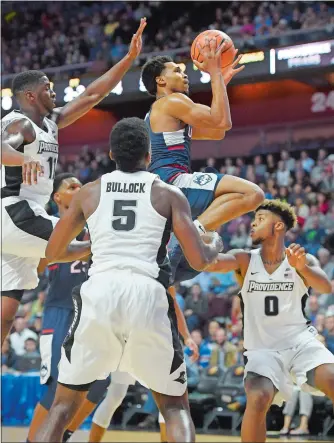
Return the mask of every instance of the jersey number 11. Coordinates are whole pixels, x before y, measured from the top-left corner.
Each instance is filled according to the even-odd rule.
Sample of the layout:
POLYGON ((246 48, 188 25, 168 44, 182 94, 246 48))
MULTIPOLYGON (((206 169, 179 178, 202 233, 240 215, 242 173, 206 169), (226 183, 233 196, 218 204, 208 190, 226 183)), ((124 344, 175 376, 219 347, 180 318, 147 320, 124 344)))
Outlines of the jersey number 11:
POLYGON ((49 179, 54 179, 56 170, 57 162, 57 158, 55 157, 49 157, 47 161, 48 161, 49 165, 49 179))

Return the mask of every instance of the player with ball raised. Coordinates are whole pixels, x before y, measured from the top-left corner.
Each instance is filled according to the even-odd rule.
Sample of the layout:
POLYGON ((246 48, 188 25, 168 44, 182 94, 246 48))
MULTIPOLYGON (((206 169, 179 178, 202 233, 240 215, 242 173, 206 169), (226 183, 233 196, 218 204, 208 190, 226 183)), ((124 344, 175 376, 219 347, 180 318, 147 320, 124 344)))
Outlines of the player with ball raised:
MULTIPOLYGON (((145 119, 150 133, 152 153, 150 172, 158 174, 163 181, 179 187, 189 201, 196 227, 202 232, 206 230, 215 230, 223 224, 248 212, 255 210, 263 201, 264 195, 261 189, 255 184, 234 176, 221 174, 212 169, 203 173, 191 172, 190 140, 222 140, 232 125, 229 102, 226 87, 233 77, 242 70, 244 66, 237 67, 242 55, 237 57, 237 52, 230 37, 218 30, 208 30, 197 36, 192 45, 191 56, 197 68, 210 74, 212 93, 211 107, 193 102, 189 97, 189 80, 183 69, 168 56, 158 56, 147 61, 142 70, 142 81, 148 92, 156 99, 145 119)), ((173 237, 169 245, 174 278, 182 258, 182 250, 173 237)), ((179 271, 176 279, 182 280, 186 271, 189 279, 194 271, 183 262, 181 276, 179 271)))

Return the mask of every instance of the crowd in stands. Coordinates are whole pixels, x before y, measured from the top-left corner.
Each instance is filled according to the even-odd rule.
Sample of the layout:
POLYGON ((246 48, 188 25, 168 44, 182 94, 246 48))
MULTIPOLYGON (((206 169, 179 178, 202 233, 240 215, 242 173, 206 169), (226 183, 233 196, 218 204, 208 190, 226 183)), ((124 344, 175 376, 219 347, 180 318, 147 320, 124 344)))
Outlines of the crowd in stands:
MULTIPOLYGON (((289 31, 304 29, 315 29, 334 25, 333 9, 328 2, 237 2, 165 2, 161 1, 143 2, 84 2, 73 1, 69 2, 6 2, 2 8, 2 74, 16 73, 29 69, 42 69, 92 61, 100 61, 95 67, 114 64, 126 54, 129 42, 138 25, 140 18, 146 16, 149 22, 143 37, 143 53, 189 47, 197 34, 206 29, 218 29, 228 33, 234 39, 238 39, 241 43, 237 46, 242 50, 258 47, 257 37, 268 36, 280 36, 289 31)), ((189 55, 189 49, 182 56, 189 55)))

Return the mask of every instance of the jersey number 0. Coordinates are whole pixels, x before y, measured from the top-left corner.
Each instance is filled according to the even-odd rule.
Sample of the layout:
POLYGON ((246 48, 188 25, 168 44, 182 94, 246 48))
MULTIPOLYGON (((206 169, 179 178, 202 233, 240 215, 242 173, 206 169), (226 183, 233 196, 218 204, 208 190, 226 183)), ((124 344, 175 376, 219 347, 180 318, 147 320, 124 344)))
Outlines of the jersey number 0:
POLYGON ((113 217, 116 217, 112 222, 112 228, 116 231, 130 231, 134 229, 136 222, 136 214, 135 210, 129 208, 137 208, 137 200, 115 200, 114 202, 113 217))

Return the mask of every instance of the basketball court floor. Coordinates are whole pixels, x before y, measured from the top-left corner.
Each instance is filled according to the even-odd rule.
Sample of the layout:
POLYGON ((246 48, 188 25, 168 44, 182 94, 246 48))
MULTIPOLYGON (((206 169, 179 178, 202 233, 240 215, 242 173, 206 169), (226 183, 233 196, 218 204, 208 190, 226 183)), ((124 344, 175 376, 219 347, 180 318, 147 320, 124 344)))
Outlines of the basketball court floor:
MULTIPOLYGON (((155 432, 127 431, 111 430, 106 433, 102 441, 105 442, 134 442, 147 443, 160 442, 160 435, 155 432)), ((6 443, 19 442, 24 442, 27 436, 28 428, 3 427, 2 432, 1 441, 6 443)), ((196 439, 197 442, 221 442, 219 443, 228 442, 241 442, 240 437, 223 435, 223 434, 218 435, 208 434, 197 434, 196 439)), ((320 442, 325 440, 322 439, 318 439, 314 437, 313 438, 305 439, 301 437, 297 438, 281 438, 268 438, 267 442, 278 442, 282 443, 287 442, 300 442, 298 443, 307 442, 320 442)), ((71 442, 88 442, 88 431, 78 431, 71 440, 71 442)), ((332 441, 332 439, 330 438, 326 441, 332 441)))

